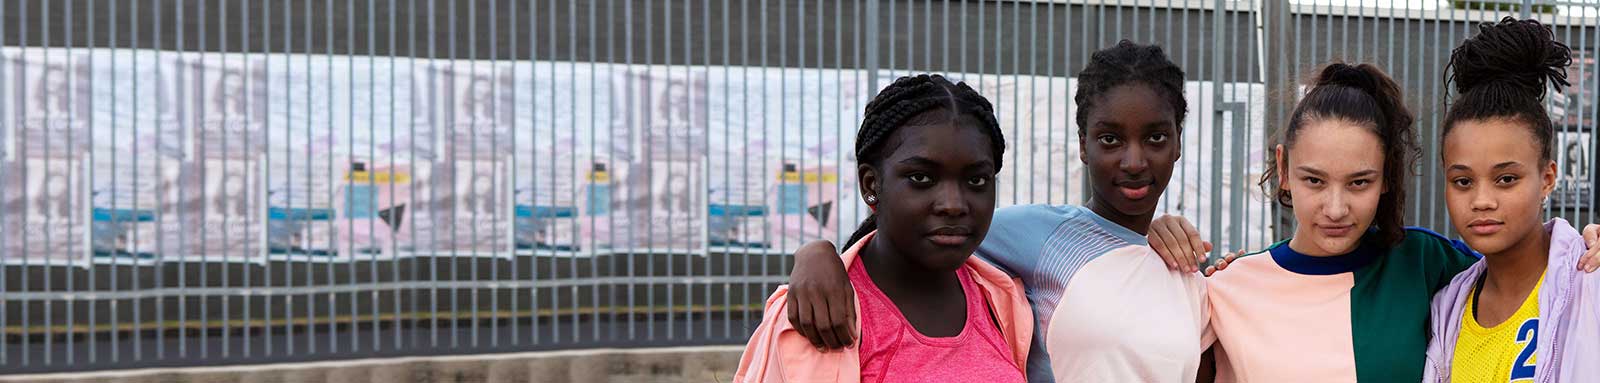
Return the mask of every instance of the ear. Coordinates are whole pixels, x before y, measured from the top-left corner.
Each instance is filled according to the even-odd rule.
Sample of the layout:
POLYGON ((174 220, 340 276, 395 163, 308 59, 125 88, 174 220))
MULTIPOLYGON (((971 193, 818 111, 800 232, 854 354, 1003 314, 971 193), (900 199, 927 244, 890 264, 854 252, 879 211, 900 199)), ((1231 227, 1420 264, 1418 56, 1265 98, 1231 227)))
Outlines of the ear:
POLYGON ((1550 159, 1546 164, 1541 172, 1541 178, 1543 182, 1541 190, 1541 201, 1548 200, 1554 189, 1559 178, 1559 170, 1556 161, 1550 159))
POLYGON ((1081 164, 1088 165, 1087 156, 1086 154, 1087 150, 1087 146, 1086 129, 1079 129, 1078 133, 1079 155, 1079 159, 1081 164))
POLYGON ((1176 153, 1175 162, 1182 159, 1184 146, 1183 143, 1182 129, 1180 128, 1174 130, 1172 139, 1176 146, 1176 153))
POLYGON ((869 195, 881 196, 880 176, 878 172, 873 166, 866 164, 858 164, 858 185, 860 185, 862 199, 869 195))
POLYGON ((1274 147, 1275 168, 1277 169, 1276 177, 1278 178, 1277 183, 1279 190, 1285 190, 1286 188, 1285 176, 1284 175, 1287 171, 1286 153, 1283 144, 1279 144, 1274 147))

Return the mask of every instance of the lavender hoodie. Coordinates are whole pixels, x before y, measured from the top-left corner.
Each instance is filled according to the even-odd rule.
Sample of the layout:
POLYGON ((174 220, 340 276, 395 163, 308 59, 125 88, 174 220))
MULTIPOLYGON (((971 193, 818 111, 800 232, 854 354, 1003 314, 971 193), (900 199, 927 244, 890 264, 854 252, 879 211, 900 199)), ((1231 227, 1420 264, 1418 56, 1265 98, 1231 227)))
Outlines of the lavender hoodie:
MULTIPOLYGON (((1537 363, 1535 367, 1535 382, 1579 382, 1600 380, 1600 273, 1586 274, 1574 267, 1587 249, 1581 234, 1562 218, 1555 218, 1545 223, 1545 228, 1551 235, 1548 266, 1538 299, 1540 320, 1536 340, 1537 363)), ((1485 263, 1481 260, 1456 276, 1449 285, 1434 296, 1431 312, 1431 338, 1428 348, 1423 382, 1449 383, 1452 362, 1462 320, 1462 313, 1475 282, 1485 271, 1485 263)))

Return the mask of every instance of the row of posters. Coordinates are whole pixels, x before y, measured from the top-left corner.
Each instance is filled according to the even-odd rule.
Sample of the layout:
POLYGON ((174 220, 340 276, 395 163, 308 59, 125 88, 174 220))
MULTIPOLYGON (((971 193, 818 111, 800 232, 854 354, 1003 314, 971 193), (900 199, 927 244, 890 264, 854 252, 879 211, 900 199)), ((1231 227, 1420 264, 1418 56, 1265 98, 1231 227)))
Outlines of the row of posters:
MULTIPOLYGON (((583 256, 613 252, 662 251, 697 254, 729 247, 770 251, 837 234, 839 205, 840 134, 854 128, 797 123, 798 111, 786 121, 775 115, 758 124, 743 122, 768 106, 753 107, 736 120, 721 112, 731 99, 710 93, 712 88, 725 89, 730 77, 658 67, 603 66, 575 72, 551 64, 244 54, 186 54, 152 51, 116 55, 106 50, 0 49, 0 202, 0 263, 89 265, 95 262, 260 262, 277 259, 334 261, 427 255, 504 257, 520 253, 583 256), (783 136, 828 137, 823 141, 790 141, 783 136), (731 172, 725 161, 738 161, 739 173, 731 172)), ((829 84, 850 89, 850 99, 819 112, 837 120, 858 108, 861 84, 829 84)))

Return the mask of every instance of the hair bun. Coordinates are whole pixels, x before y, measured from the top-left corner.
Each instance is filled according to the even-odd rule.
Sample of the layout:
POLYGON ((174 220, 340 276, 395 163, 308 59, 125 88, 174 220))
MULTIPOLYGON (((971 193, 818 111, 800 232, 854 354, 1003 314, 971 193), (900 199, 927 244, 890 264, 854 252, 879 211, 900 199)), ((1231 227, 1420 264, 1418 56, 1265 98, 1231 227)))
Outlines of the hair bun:
POLYGON ((1559 89, 1571 85, 1567 80, 1566 69, 1571 63, 1571 50, 1564 44, 1555 40, 1551 28, 1534 20, 1519 20, 1506 16, 1501 22, 1480 24, 1478 34, 1466 40, 1452 52, 1450 79, 1457 93, 1463 94, 1485 87, 1495 87, 1542 99, 1547 86, 1553 86, 1559 89))
POLYGON ((1342 62, 1338 62, 1325 66, 1315 81, 1316 86, 1334 85, 1345 86, 1358 89, 1369 95, 1374 95, 1378 94, 1382 85, 1382 72, 1369 64, 1350 65, 1342 62))

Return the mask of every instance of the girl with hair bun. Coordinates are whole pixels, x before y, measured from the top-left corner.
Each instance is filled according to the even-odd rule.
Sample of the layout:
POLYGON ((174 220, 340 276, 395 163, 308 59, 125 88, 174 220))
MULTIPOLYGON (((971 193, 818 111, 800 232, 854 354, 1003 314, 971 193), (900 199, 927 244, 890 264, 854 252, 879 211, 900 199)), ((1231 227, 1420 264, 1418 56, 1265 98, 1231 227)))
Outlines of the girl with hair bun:
POLYGON ((1600 302, 1600 275, 1582 273, 1572 267, 1585 253, 1585 239, 1562 218, 1542 219, 1542 204, 1554 189, 1558 172, 1553 156, 1554 126, 1543 104, 1546 88, 1568 86, 1565 69, 1572 62, 1569 47, 1554 39, 1550 28, 1535 21, 1506 18, 1498 23, 1487 24, 1453 51, 1448 69, 1458 96, 1450 105, 1442 130, 1442 164, 1448 183, 1445 194, 1452 224, 1483 258, 1458 275, 1433 300, 1425 382, 1573 382, 1600 378, 1600 302))

